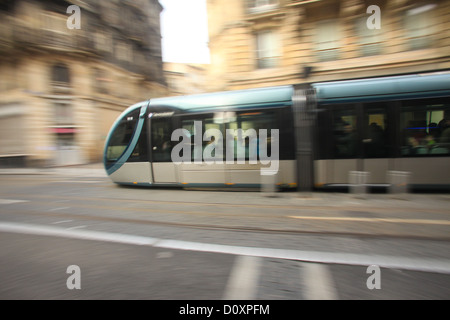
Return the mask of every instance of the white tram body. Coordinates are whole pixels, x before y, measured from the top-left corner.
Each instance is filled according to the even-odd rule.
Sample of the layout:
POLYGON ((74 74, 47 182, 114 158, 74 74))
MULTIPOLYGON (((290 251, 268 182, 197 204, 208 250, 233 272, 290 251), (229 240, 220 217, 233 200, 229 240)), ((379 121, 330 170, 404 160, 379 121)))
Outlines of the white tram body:
POLYGON ((117 184, 147 186, 174 186, 192 188, 259 188, 270 183, 279 188, 297 188, 301 190, 311 190, 315 188, 348 187, 350 172, 367 172, 367 185, 384 188, 390 184, 390 172, 409 172, 408 184, 413 188, 428 187, 450 191, 450 72, 434 73, 338 81, 295 86, 286 86, 153 99, 135 104, 123 112, 113 125, 106 141, 104 155, 105 169, 112 180, 117 184), (261 174, 269 167, 276 168, 269 174, 261 174))

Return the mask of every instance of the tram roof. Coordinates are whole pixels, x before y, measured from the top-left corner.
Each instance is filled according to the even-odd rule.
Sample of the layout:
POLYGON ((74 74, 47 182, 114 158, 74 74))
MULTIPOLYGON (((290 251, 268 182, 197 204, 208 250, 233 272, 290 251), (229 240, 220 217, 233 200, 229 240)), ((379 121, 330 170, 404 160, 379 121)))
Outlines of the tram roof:
POLYGON ((312 85, 316 90, 319 103, 327 104, 353 102, 361 102, 408 99, 424 97, 440 97, 450 95, 450 71, 445 72, 440 72, 424 74, 384 77, 368 79, 334 81, 330 82, 316 83, 312 85))
POLYGON ((226 109, 232 107, 261 107, 279 104, 289 104, 292 102, 293 88, 292 86, 280 86, 276 87, 272 87, 252 89, 229 91, 201 94, 151 99, 150 102, 150 106, 160 106, 174 107, 186 111, 199 111, 207 109, 220 108, 226 109))

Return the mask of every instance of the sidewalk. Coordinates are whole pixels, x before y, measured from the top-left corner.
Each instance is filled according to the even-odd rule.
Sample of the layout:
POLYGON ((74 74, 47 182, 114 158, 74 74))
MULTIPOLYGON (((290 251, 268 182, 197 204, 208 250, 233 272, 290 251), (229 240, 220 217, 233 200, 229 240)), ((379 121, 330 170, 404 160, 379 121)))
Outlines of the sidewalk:
POLYGON ((168 189, 148 188, 150 189, 137 189, 133 196, 139 199, 143 197, 147 200, 164 202, 191 203, 196 203, 209 204, 213 206, 224 204, 231 206, 235 205, 239 207, 243 206, 279 209, 297 208, 303 212, 316 210, 325 211, 343 210, 343 208, 370 212, 380 210, 394 208, 407 211, 419 211, 431 213, 437 211, 449 214, 442 217, 450 220, 450 194, 421 194, 415 193, 394 195, 386 193, 371 194, 367 194, 363 197, 349 193, 316 191, 305 194, 293 191, 273 193, 267 194, 263 192, 253 191, 204 191, 175 189, 168 192, 168 189))
POLYGON ((49 175, 53 174, 58 175, 81 176, 92 177, 107 177, 104 167, 102 163, 94 163, 92 164, 81 165, 75 166, 55 167, 37 168, 0 168, 0 175, 49 175))
MULTIPOLYGON (((134 194, 138 197, 145 193, 146 199, 173 202, 196 202, 218 204, 217 203, 280 206, 296 206, 306 208, 318 207, 325 208, 347 207, 352 208, 363 208, 368 211, 372 208, 411 208, 427 210, 438 210, 447 211, 450 215, 450 194, 433 193, 427 194, 414 193, 402 194, 375 193, 358 194, 335 192, 322 192, 318 191, 303 193, 293 191, 287 192, 269 192, 247 191, 236 189, 232 191, 224 191, 206 190, 200 191, 192 190, 174 189, 170 192, 165 188, 137 188, 134 194)), ((62 167, 34 168, 0 168, 0 175, 59 175, 71 177, 102 178, 108 178, 102 162, 83 165, 62 167)))

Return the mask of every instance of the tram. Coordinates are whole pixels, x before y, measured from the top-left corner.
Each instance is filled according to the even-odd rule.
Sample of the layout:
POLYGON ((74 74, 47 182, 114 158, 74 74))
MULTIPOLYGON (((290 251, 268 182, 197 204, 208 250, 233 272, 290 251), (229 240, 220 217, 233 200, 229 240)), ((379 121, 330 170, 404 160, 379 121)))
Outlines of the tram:
POLYGON ((271 184, 279 189, 306 190, 348 187, 350 172, 366 172, 368 186, 384 188, 389 186, 389 172, 409 172, 409 187, 450 190, 450 72, 429 73, 315 83, 152 99, 131 106, 121 114, 112 126, 105 143, 104 164, 107 173, 116 184, 144 186, 174 186, 188 188, 259 188, 264 184, 271 184))

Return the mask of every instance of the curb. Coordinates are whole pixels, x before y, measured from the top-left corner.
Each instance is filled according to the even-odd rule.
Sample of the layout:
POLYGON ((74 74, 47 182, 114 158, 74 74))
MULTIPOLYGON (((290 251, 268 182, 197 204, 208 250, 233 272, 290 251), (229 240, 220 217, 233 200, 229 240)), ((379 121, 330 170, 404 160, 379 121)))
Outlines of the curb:
POLYGON ((57 175, 78 176, 82 176, 93 177, 91 176, 100 177, 107 177, 106 173, 103 169, 85 168, 57 168, 35 169, 28 169, 30 168, 22 169, 17 168, 15 169, 0 169, 0 175, 57 175))

